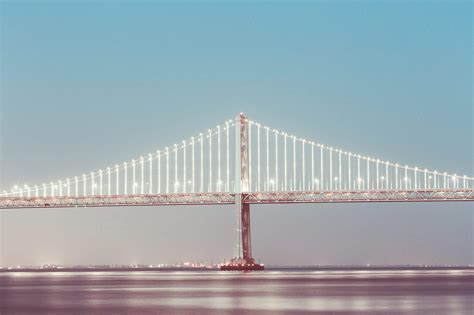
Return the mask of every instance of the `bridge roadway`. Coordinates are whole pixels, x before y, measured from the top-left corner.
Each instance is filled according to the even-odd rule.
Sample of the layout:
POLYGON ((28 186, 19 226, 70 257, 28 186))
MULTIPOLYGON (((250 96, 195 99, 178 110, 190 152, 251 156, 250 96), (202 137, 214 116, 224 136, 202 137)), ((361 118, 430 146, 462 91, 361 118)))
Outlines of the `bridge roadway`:
MULTIPOLYGON (((286 204, 309 203, 360 203, 383 202, 437 202, 460 201, 474 201, 474 189, 439 189, 435 190, 397 190, 335 191, 274 191, 241 193, 242 204, 286 204)), ((237 194, 225 192, 219 193, 183 193, 131 195, 103 195, 70 197, 66 196, 58 197, 0 197, 0 209, 45 208, 97 207, 140 206, 201 205, 216 205, 235 204, 237 194)))

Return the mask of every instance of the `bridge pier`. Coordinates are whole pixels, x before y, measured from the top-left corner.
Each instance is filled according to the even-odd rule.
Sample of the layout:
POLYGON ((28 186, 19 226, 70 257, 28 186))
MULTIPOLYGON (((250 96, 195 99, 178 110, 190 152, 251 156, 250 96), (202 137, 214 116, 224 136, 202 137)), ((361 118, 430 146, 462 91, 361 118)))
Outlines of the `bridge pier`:
POLYGON ((250 205, 248 204, 242 204, 241 207, 241 212, 242 242, 242 247, 243 259, 248 262, 253 262, 251 246, 251 240, 250 217, 250 205))
POLYGON ((236 121, 236 166, 235 170, 237 179, 235 185, 235 200, 236 210, 235 247, 234 258, 227 264, 221 265, 221 270, 239 270, 243 271, 256 270, 263 270, 264 266, 255 262, 254 258, 252 257, 251 240, 250 215, 250 204, 241 202, 248 192, 250 187, 249 183, 248 152, 248 120, 242 112, 236 121))
POLYGON ((241 203, 239 207, 241 211, 238 211, 239 216, 236 230, 238 239, 236 243, 236 256, 228 263, 221 266, 221 270, 230 271, 247 271, 264 270, 264 265, 255 262, 255 260, 252 256, 251 237, 250 214, 250 204, 241 203))

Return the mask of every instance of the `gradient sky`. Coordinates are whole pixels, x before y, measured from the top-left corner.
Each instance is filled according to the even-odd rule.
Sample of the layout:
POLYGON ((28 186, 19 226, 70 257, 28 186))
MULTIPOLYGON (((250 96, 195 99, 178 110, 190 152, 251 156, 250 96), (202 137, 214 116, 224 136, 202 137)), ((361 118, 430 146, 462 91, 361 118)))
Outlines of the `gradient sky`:
MULTIPOLYGON (((102 168, 172 144, 244 112, 254 120, 331 146, 404 164, 473 176, 472 31, 472 4, 468 2, 326 2, 204 3, 128 2, 95 1, 68 3, 37 1, 1 1, 0 6, 1 37, 0 62, 0 190, 7 189, 16 184, 37 184, 102 168)), ((463 203, 429 204, 371 204, 252 206, 252 231, 254 256, 267 264, 473 264, 473 204, 463 203)), ((189 260, 220 262, 231 257, 233 245, 233 207, 161 207, 31 210, 0 211, 0 265, 172 263, 189 260)))

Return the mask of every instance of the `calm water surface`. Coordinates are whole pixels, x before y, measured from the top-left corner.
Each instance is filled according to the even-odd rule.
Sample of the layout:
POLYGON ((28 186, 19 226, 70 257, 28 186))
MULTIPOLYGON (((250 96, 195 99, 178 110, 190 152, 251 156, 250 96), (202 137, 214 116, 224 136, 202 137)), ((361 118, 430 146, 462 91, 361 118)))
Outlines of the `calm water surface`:
POLYGON ((474 314, 474 270, 410 271, 296 271, 271 271, 248 273, 234 273, 214 271, 204 272, 60 272, 32 273, 28 272, 0 273, 0 314, 229 314, 429 314, 474 314))

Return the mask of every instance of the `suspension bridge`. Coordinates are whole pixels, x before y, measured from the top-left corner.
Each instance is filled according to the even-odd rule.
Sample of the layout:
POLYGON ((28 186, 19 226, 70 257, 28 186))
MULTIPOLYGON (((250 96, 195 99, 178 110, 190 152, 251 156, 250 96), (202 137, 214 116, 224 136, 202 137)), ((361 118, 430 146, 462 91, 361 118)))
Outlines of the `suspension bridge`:
POLYGON ((346 151, 295 136, 248 119, 243 113, 234 119, 228 120, 212 129, 158 151, 143 155, 129 161, 79 175, 32 186, 26 185, 16 186, 0 193, 0 209, 91 207, 197 205, 212 205, 235 204, 234 257, 231 262, 222 266, 223 270, 256 270, 264 268, 252 258, 250 219, 250 204, 306 203, 403 202, 435 202, 474 201, 474 178, 469 176, 399 164, 346 151))

